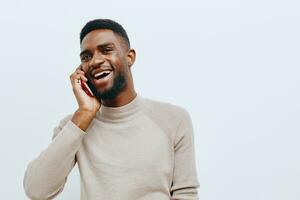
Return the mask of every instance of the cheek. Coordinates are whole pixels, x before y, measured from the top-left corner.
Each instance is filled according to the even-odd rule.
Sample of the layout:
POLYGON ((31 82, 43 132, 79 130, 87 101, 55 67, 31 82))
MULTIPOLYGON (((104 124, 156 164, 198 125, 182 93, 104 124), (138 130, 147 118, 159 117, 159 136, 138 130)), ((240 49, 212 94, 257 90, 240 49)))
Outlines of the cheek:
POLYGON ((127 67, 127 63, 126 58, 125 58, 121 56, 116 56, 114 57, 113 57, 111 61, 112 61, 113 65, 118 69, 116 70, 123 71, 128 70, 126 69, 127 67))

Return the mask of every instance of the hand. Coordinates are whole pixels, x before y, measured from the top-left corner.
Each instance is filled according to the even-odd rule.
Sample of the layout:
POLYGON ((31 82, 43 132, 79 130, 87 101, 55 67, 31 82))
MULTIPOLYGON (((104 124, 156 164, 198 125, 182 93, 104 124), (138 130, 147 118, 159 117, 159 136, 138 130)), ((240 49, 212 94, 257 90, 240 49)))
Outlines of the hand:
POLYGON ((87 82, 87 78, 85 77, 84 72, 82 69, 81 64, 76 70, 75 72, 70 75, 70 78, 73 89, 73 92, 76 98, 79 108, 78 110, 90 112, 94 114, 98 111, 101 105, 101 103, 96 99, 98 98, 88 96, 82 88, 79 80, 81 79, 82 81, 87 82))

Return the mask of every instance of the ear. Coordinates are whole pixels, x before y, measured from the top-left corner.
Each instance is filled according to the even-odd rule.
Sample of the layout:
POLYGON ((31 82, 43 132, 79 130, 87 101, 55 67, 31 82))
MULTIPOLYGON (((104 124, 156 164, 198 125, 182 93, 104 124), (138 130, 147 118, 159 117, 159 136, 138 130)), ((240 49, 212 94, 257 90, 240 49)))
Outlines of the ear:
POLYGON ((130 67, 134 64, 136 56, 136 53, 134 49, 129 49, 127 55, 127 63, 129 68, 132 68, 130 67))

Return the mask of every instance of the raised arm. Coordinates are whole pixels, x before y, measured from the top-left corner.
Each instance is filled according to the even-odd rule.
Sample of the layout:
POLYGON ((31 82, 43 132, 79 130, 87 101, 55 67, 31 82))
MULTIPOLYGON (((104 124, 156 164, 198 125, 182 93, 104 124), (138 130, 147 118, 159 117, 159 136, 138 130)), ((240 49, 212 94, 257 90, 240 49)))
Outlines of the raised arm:
POLYGON ((86 94, 81 87, 80 80, 87 82, 87 78, 84 76, 84 72, 81 70, 81 66, 79 66, 74 73, 70 75, 70 78, 74 94, 78 103, 78 110, 72 115, 70 115, 63 119, 60 123, 54 130, 53 139, 51 143, 36 159, 30 162, 26 170, 23 182, 24 188, 27 196, 34 200, 47 200, 52 199, 62 191, 68 175, 76 163, 76 153, 80 147, 82 139, 86 133, 85 131, 92 121, 101 105, 95 97, 91 97, 86 94))

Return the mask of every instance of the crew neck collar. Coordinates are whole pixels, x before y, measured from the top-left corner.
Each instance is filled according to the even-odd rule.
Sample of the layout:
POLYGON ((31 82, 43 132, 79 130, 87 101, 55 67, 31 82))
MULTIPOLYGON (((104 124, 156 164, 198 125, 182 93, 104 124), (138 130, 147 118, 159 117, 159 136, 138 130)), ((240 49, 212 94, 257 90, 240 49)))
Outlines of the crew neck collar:
POLYGON ((101 121, 112 122, 116 122, 125 121, 136 115, 141 111, 144 106, 142 105, 145 103, 143 99, 140 95, 137 94, 134 98, 135 99, 131 100, 128 104, 122 106, 116 107, 111 107, 102 105, 97 113, 97 118, 98 116, 101 121))

